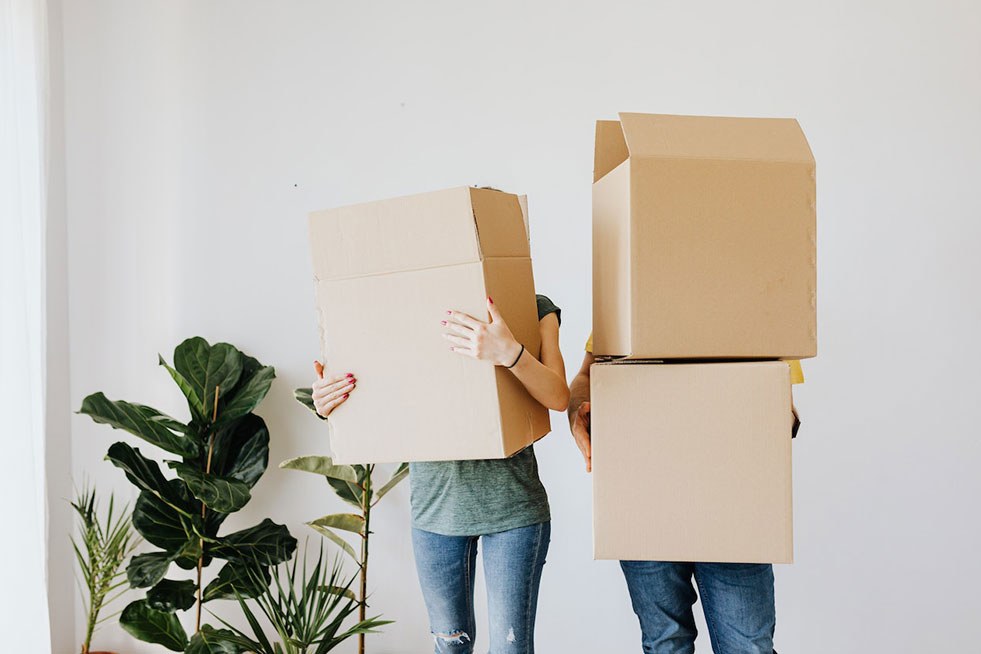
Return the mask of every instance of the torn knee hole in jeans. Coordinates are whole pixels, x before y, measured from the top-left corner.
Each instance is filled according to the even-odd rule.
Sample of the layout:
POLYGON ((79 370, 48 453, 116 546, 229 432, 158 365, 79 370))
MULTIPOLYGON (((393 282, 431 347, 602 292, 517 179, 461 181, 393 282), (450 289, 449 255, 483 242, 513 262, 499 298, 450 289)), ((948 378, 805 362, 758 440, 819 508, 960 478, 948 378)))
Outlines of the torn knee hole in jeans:
POLYGON ((434 639, 451 644, 463 644, 470 641, 470 636, 465 630, 456 630, 448 633, 433 632, 434 639))

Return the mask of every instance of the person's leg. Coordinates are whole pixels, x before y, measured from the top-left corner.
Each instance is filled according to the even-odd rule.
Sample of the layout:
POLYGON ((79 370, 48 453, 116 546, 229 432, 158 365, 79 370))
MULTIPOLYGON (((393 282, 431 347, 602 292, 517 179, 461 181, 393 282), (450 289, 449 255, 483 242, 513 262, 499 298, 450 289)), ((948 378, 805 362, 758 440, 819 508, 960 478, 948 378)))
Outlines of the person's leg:
POLYGON ((715 654, 772 654, 775 623, 774 581, 772 566, 767 564, 696 563, 695 575, 710 636, 715 654))
POLYGON ((534 654, 534 633, 538 594, 542 571, 550 539, 550 522, 534 525, 482 536, 483 544, 483 561, 488 600, 490 654, 534 654))
POLYGON ((417 529, 412 529, 412 541, 418 578, 429 616, 430 627, 435 643, 435 654, 471 654, 474 648, 475 624, 473 604, 475 564, 477 549, 477 537, 445 536, 417 529))
POLYGON ((642 649, 645 654, 692 654, 697 633, 692 607, 696 600, 696 594, 692 584, 693 565, 685 563, 646 561, 620 561, 634 610, 639 620, 642 638, 642 649))

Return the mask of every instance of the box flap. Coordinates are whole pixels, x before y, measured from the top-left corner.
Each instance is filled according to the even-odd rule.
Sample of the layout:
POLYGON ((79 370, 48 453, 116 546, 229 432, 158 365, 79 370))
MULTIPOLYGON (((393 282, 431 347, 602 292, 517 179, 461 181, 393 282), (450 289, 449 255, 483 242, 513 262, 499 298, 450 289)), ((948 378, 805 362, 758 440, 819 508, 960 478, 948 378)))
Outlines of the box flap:
POLYGON ((527 195, 519 195, 518 200, 521 211, 525 229, 526 236, 530 242, 530 228, 528 218, 528 212, 527 195))
POLYGON ((620 122, 616 121, 601 121, 596 122, 594 157, 594 182, 599 180, 626 160, 629 155, 620 122))
POLYGON ((491 189, 470 188, 470 192, 474 218, 476 222, 480 251, 483 257, 530 257, 530 249, 524 217, 518 196, 491 189))
MULTIPOLYGON (((358 277, 367 275, 451 265, 479 261, 481 257, 469 187, 457 188, 325 210, 309 214, 309 225, 315 277, 320 280, 358 277)), ((523 239, 523 229, 516 198, 514 202, 519 234, 523 239)))
MULTIPOLYGON (((794 118, 739 118, 628 113, 620 113, 623 134, 631 157, 688 158, 742 160, 765 160, 787 162, 815 163, 802 129, 794 118)), ((597 160, 600 155, 597 141, 597 160)))

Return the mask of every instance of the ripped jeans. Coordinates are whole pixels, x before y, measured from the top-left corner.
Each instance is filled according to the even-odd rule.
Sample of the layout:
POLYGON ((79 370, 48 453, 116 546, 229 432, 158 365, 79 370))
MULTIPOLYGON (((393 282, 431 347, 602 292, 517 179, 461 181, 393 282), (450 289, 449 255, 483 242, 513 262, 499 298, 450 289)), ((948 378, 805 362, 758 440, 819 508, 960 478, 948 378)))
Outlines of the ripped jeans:
POLYGON ((534 654, 534 632, 539 586, 550 538, 550 522, 479 536, 446 536, 413 528, 412 537, 417 572, 428 613, 437 654, 472 654, 476 633, 473 602, 476 558, 479 540, 483 546, 483 563, 488 600, 490 654, 534 654))

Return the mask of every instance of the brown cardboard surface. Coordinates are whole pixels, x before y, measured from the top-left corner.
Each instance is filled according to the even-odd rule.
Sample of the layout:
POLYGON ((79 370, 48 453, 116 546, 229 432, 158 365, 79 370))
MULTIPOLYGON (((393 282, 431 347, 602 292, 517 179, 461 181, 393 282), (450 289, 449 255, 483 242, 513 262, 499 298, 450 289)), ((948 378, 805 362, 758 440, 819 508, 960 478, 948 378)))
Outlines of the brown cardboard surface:
POLYGON ((620 114, 620 121, 598 121, 596 130, 595 181, 593 187, 593 303, 594 350, 595 354, 640 359, 808 358, 816 355, 815 165, 806 141, 795 120, 620 114))
POLYGON ((450 307, 487 320, 485 298, 491 294, 513 332, 533 354, 539 351, 536 303, 525 225, 516 195, 467 187, 317 212, 309 218, 323 356, 329 373, 355 373, 359 387, 329 419, 331 449, 337 463, 356 463, 501 458, 512 454, 549 432, 548 414, 508 371, 450 352, 439 324, 450 307))
POLYGON ((594 364, 591 369, 591 427, 592 439, 594 555, 596 559, 788 563, 793 561, 791 458, 791 391, 789 366, 781 361, 697 364, 618 362, 594 364))

